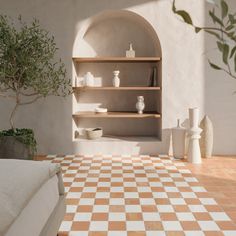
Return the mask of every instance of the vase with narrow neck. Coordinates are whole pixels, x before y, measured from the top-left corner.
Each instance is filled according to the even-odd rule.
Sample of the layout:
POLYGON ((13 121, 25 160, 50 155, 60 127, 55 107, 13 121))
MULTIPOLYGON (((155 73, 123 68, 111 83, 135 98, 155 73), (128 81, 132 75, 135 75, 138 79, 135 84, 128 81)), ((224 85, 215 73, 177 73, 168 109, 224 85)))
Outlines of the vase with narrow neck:
POLYGON ((183 159, 185 154, 185 142, 186 132, 185 128, 181 127, 179 118, 177 121, 177 127, 173 128, 172 129, 172 136, 173 154, 174 158, 181 159, 183 159))
POLYGON ((195 164, 200 164, 201 162, 201 153, 200 149, 199 140, 201 137, 200 133, 201 135, 202 129, 198 127, 199 119, 199 109, 197 108, 193 108, 189 109, 189 115, 190 127, 188 131, 189 138, 188 157, 188 161, 195 164))
POLYGON ((114 74, 113 81, 113 87, 119 87, 120 85, 120 80, 119 75, 120 71, 116 70, 117 71, 113 71, 113 76, 114 74))
POLYGON ((143 111, 145 107, 144 101, 144 97, 142 96, 138 96, 137 99, 136 108, 138 112, 138 114, 143 114, 143 111))
POLYGON ((213 145, 213 125, 209 117, 207 116, 205 116, 200 123, 200 128, 202 128, 203 132, 202 132, 200 141, 201 153, 203 158, 208 158, 212 157, 213 145))

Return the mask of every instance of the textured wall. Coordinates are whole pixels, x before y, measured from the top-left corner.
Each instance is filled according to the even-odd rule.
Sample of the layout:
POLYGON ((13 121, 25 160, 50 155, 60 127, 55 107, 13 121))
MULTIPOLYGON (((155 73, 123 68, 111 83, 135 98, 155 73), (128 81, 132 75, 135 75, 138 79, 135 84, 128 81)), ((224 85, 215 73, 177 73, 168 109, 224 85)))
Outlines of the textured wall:
MULTIPOLYGON (((211 43, 212 38, 205 38, 203 34, 196 35, 191 28, 182 23, 171 11, 171 0, 165 0, 93 0, 36 0, 32 1, 28 0, 17 1, 13 0, 0 0, 0 12, 15 17, 20 14, 29 22, 34 16, 39 19, 43 27, 51 31, 55 38, 60 49, 59 53, 66 64, 68 72, 68 76, 72 77, 72 65, 71 60, 74 41, 83 21, 105 10, 114 9, 112 10, 127 9, 143 16, 153 27, 158 35, 162 46, 163 66, 163 126, 164 132, 168 133, 168 129, 174 126, 177 118, 184 120, 188 117, 187 108, 196 106, 200 108, 203 115, 206 111, 210 116, 215 124, 215 144, 214 149, 216 154, 236 154, 236 129, 235 122, 236 114, 235 101, 236 97, 231 95, 236 84, 226 78, 225 74, 220 74, 213 71, 207 66, 204 55, 205 47, 211 43)), ((21 127, 29 127, 34 129, 38 140, 40 153, 71 153, 72 147, 72 122, 71 118, 72 108, 72 97, 64 98, 49 98, 39 101, 33 105, 24 108, 18 113, 16 124, 21 127)), ((191 12, 197 24, 203 24, 205 13, 205 0, 181 0, 177 1, 179 8, 183 7, 191 12)), ((0 99, 0 129, 8 128, 7 119, 13 104, 0 99)), ((168 148, 168 139, 166 135, 159 147, 160 152, 166 152, 168 148)), ((232 1, 232 6, 236 6, 236 2, 232 1)))

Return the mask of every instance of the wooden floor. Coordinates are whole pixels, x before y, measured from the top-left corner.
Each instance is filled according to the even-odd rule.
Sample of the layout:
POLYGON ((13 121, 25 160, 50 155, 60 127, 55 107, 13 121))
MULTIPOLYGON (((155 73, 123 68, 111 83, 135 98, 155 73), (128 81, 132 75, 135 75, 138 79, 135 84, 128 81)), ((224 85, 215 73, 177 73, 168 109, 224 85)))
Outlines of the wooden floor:
POLYGON ((209 159, 203 159, 203 163, 200 165, 194 165, 186 162, 186 164, 193 174, 206 189, 217 202, 234 222, 236 223, 236 157, 214 157, 209 159))

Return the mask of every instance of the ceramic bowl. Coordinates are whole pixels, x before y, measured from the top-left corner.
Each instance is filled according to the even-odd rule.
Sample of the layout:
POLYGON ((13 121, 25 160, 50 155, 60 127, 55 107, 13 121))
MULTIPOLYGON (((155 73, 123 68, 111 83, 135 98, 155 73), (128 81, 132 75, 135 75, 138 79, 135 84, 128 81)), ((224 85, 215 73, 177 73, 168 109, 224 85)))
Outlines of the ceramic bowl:
POLYGON ((103 132, 102 128, 88 128, 90 129, 85 129, 85 131, 87 138, 92 140, 101 138, 103 134, 103 132))

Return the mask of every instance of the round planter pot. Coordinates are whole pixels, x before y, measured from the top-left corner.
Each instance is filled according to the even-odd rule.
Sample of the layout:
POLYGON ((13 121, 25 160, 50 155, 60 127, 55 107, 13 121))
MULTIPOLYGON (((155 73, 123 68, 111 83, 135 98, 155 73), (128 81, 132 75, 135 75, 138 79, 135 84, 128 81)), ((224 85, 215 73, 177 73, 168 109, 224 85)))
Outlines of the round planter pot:
MULTIPOLYGON (((31 156, 30 148, 23 143, 19 141, 16 137, 12 136, 3 136, 5 137, 0 137, 0 159, 32 159, 32 154, 31 156)), ((19 137, 20 139, 20 136, 19 137)))

